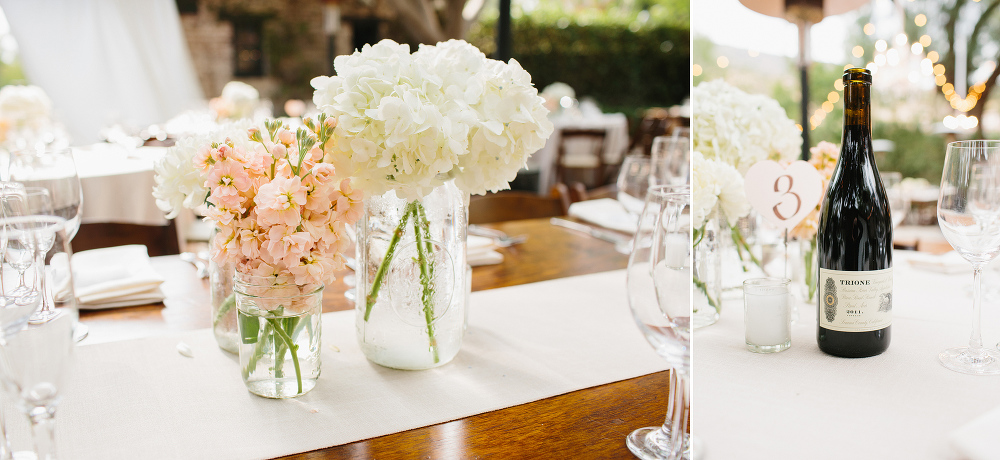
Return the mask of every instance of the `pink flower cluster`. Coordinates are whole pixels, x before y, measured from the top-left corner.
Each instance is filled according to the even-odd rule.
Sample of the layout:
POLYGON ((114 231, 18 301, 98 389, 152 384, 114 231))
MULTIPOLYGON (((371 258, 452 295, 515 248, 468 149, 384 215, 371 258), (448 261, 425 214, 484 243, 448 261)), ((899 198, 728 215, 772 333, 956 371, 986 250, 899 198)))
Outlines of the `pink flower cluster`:
POLYGON ((212 259, 217 263, 234 263, 237 271, 248 275, 277 278, 279 283, 292 283, 301 286, 332 282, 334 271, 343 269, 345 260, 342 254, 350 242, 345 229, 360 218, 363 211, 363 192, 351 188, 350 179, 337 180, 333 165, 323 162, 323 145, 333 133, 334 119, 320 119, 320 123, 307 122, 308 129, 300 128, 296 134, 277 122, 266 122, 266 133, 254 128, 249 130, 247 138, 202 147, 193 159, 195 166, 207 172, 206 186, 209 190, 207 217, 215 222, 218 230, 211 244, 212 259))

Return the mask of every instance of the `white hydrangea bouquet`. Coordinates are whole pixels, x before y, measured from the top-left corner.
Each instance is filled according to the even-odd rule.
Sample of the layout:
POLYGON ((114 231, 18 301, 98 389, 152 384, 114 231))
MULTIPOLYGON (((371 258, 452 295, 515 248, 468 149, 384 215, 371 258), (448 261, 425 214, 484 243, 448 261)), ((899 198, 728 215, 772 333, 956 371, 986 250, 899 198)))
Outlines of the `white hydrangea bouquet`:
POLYGON ((43 144, 50 144, 66 136, 52 118, 52 101, 40 87, 31 85, 8 85, 0 89, 0 147, 10 151, 14 151, 43 144))
MULTIPOLYGON (((755 264, 761 265, 749 249, 747 242, 736 226, 737 221, 749 214, 751 207, 745 195, 743 176, 752 165, 762 160, 793 161, 799 154, 802 140, 800 131, 779 104, 769 97, 745 93, 721 80, 700 83, 692 92, 692 99, 697 108, 694 112, 692 122, 693 139, 692 172, 694 245, 699 245, 705 237, 707 224, 715 220, 720 226, 719 233, 729 233, 742 261, 746 256, 755 264)), ((704 280, 695 275, 694 282, 712 307, 718 309, 717 299, 713 299, 704 280)))
MULTIPOLYGON (((489 59, 475 47, 463 41, 452 40, 431 46, 422 44, 412 55, 408 45, 382 40, 350 55, 336 57, 334 64, 337 76, 318 76, 310 82, 315 89, 313 101, 319 109, 337 121, 335 135, 326 146, 326 160, 334 164, 338 171, 354 178, 356 185, 372 197, 392 191, 398 198, 408 201, 393 235, 403 235, 410 221, 417 237, 426 239, 429 224, 421 199, 450 180, 465 194, 479 194, 506 189, 532 153, 543 147, 553 128, 529 75, 514 59, 507 63, 489 59)), ((393 236, 368 292, 358 300, 365 303, 364 320, 368 320, 394 253, 400 244, 400 237, 393 236)), ((422 276, 424 309, 427 314, 427 335, 437 358, 430 313, 433 289, 426 277, 422 276)), ((421 274, 434 272, 432 254, 420 251, 421 274)))

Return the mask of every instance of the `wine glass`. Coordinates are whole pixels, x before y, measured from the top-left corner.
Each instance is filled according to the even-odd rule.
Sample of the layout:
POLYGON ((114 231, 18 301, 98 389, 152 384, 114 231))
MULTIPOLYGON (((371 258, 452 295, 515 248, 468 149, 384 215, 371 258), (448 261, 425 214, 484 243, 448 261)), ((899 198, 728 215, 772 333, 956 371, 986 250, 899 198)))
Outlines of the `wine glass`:
POLYGON ((653 141, 651 152, 652 176, 658 180, 657 185, 664 184, 680 185, 690 183, 690 142, 688 137, 676 136, 657 136, 653 141))
POLYGON ((624 159, 616 182, 617 190, 617 198, 628 213, 637 219, 642 210, 645 196, 648 188, 651 169, 651 158, 643 155, 629 155, 624 159))
POLYGON ((42 151, 25 150, 12 153, 9 169, 10 180, 21 183, 26 187, 41 187, 48 190, 52 201, 53 214, 67 219, 67 236, 71 240, 78 231, 81 219, 82 191, 73 155, 69 148, 42 151))
POLYGON ((957 347, 946 350, 939 354, 939 360, 946 368, 959 372, 978 375, 1000 375, 1000 350, 983 348, 981 334, 982 269, 1000 253, 1000 141, 977 140, 948 143, 937 210, 939 225, 946 239, 960 255, 971 263, 974 269, 973 298, 973 330, 968 347, 957 347))
POLYGON ((892 220, 892 224, 894 229, 900 225, 905 220, 910 204, 909 200, 904 191, 902 185, 902 174, 898 172, 881 172, 880 175, 887 194, 890 208, 890 213, 892 220))
MULTIPOLYGON (((74 325, 78 317, 72 280, 71 255, 66 220, 56 216, 34 216, 4 217, 0 223, 10 239, 34 239, 39 247, 48 246, 38 271, 44 278, 44 296, 52 301, 55 314, 46 321, 38 323, 23 321, 17 329, 6 327, 0 346, 0 373, 5 391, 14 399, 15 406, 29 417, 37 458, 55 460, 54 415, 65 388, 64 384, 71 359, 74 345, 74 325)), ((4 317, 4 325, 12 324, 4 317)))
MULTIPOLYGON (((81 185, 72 151, 69 147, 44 150, 24 150, 13 153, 10 160, 9 173, 10 180, 18 182, 27 187, 41 187, 48 190, 52 201, 52 214, 66 219, 66 236, 70 241, 75 236, 80 227, 83 199, 81 185)), ((77 340, 82 340, 88 336, 89 328, 85 325, 78 323, 75 327, 77 340)))
POLYGON ((690 321, 691 261, 690 190, 679 191, 669 186, 655 186, 649 188, 627 271, 627 290, 631 311, 638 327, 650 344, 671 365, 670 400, 667 417, 663 426, 642 428, 631 433, 626 439, 629 449, 638 457, 644 459, 691 459, 690 439, 687 432, 690 402, 689 388, 690 366, 690 321))

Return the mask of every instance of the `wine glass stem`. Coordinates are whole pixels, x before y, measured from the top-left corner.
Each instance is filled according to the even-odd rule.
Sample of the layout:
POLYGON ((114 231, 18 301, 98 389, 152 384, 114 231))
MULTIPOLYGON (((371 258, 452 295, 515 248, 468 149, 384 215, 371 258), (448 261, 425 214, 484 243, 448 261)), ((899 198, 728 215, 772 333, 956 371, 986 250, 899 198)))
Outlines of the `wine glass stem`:
POLYGON ((983 264, 974 264, 973 304, 973 331, 969 343, 971 353, 978 355, 982 353, 981 320, 981 306, 982 284, 982 274, 983 264))
POLYGON ((38 407, 33 410, 30 416, 32 427, 32 432, 37 460, 56 460, 55 441, 55 434, 54 430, 55 426, 54 412, 49 408, 38 407))
POLYGON ((685 447, 689 413, 689 397, 687 383, 687 378, 675 370, 671 370, 671 377, 670 392, 671 399, 668 405, 668 419, 667 423, 670 423, 670 432, 669 459, 678 459, 682 458, 685 447))

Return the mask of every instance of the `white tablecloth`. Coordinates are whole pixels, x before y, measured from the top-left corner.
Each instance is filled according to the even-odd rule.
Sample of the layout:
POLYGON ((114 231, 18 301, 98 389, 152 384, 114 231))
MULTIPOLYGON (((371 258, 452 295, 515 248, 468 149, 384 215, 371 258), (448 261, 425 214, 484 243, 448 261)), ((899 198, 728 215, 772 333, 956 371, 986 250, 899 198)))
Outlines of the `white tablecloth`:
MULTIPOLYGON (((957 459, 962 458, 949 442, 950 432, 1000 405, 1000 376, 969 376, 943 368, 936 357, 945 348, 967 345, 971 331, 971 271, 950 275, 912 268, 907 261, 912 253, 897 250, 894 254, 894 296, 891 346, 882 356, 860 359, 837 358, 821 353, 816 344, 816 306, 800 307, 800 321, 792 327, 792 348, 779 354, 761 355, 745 350, 741 298, 725 301, 719 323, 694 332, 692 430, 701 438, 705 460, 752 459, 957 459)), ((990 293, 983 305, 983 335, 986 346, 995 346, 1000 338, 1000 294, 990 293)), ((995 288, 1000 287, 1000 273, 990 268, 984 279, 995 288)))
POLYGON ((461 352, 450 364, 428 371, 395 371, 372 364, 363 357, 355 340, 354 310, 323 315, 322 374, 314 391, 293 400, 271 400, 249 395, 241 380, 238 359, 219 350, 209 329, 145 339, 82 346, 77 349, 75 370, 56 420, 61 457, 75 459, 234 459, 267 458, 317 449, 462 418, 589 387, 665 370, 666 364, 643 339, 628 311, 624 270, 616 271, 471 293, 468 331, 461 352), (180 341, 190 346, 194 358, 184 357, 175 349, 180 341))
POLYGON ((602 129, 606 131, 603 156, 606 162, 613 163, 619 160, 628 146, 629 140, 627 117, 622 113, 615 113, 609 114, 595 113, 579 114, 574 111, 552 117, 554 130, 544 147, 529 158, 528 165, 529 170, 539 172, 539 194, 547 195, 554 184, 555 176, 555 165, 560 139, 560 132, 564 129, 602 129))
POLYGON ((166 225, 167 221, 162 211, 157 208, 151 191, 155 185, 153 168, 156 160, 162 157, 165 149, 161 147, 142 147, 132 150, 112 144, 101 143, 73 149, 84 198, 82 213, 82 223, 127 223, 145 225, 166 225))
MULTIPOLYGON (((119 223, 152 226, 163 226, 168 224, 165 213, 158 208, 152 193, 155 182, 154 165, 165 153, 166 147, 142 147, 131 149, 108 143, 99 143, 86 146, 73 148, 74 156, 83 194, 82 223, 119 223)), ((179 243, 183 250, 188 229, 195 219, 194 213, 184 209, 175 220, 179 243)))

